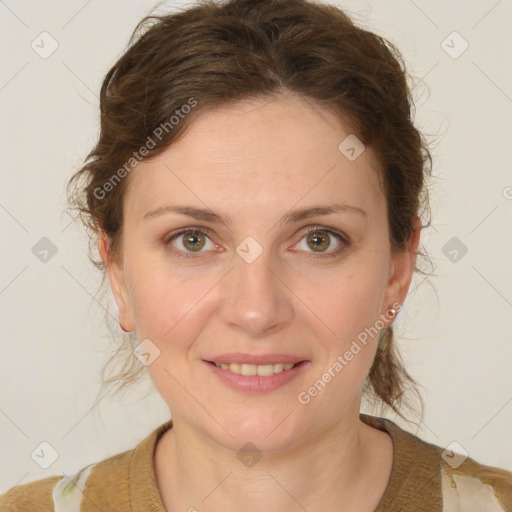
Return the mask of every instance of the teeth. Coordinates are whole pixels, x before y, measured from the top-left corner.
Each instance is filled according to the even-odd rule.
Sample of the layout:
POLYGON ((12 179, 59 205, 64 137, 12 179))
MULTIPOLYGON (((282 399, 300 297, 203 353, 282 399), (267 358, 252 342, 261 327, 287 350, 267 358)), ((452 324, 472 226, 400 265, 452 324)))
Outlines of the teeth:
POLYGON ((296 364, 292 363, 285 363, 287 364, 280 363, 263 365, 245 364, 241 364, 233 363, 229 364, 225 363, 214 363, 218 368, 222 368, 224 370, 228 370, 234 373, 240 374, 248 376, 254 375, 263 376, 269 376, 275 373, 278 373, 282 371, 291 369, 296 364))

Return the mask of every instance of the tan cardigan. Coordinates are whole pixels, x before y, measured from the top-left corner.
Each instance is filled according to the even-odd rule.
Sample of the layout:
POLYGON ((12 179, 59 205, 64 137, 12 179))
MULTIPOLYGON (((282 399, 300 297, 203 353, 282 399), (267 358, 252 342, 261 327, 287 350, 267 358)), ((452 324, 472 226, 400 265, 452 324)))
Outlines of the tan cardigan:
MULTIPOLYGON (((390 420, 361 414, 359 418, 367 424, 389 433, 392 437, 394 450, 392 474, 384 495, 375 512, 493 512, 512 511, 512 472, 482 465, 468 458, 454 470, 451 466, 457 465, 445 454, 449 464, 443 458, 443 448, 430 444, 403 430, 390 420)), ((157 487, 153 459, 154 450, 158 439, 167 429, 172 428, 172 419, 157 428, 133 449, 113 456, 88 467, 88 472, 81 473, 86 485, 79 480, 74 484, 66 477, 57 475, 14 487, 0 496, 0 512, 52 512, 56 511, 105 512, 166 512, 157 487), (60 502, 64 485, 68 486, 62 504, 56 507, 52 495, 60 502), (76 501, 75 506, 69 506, 72 500, 76 501), (61 489, 54 491, 58 482, 61 489)))

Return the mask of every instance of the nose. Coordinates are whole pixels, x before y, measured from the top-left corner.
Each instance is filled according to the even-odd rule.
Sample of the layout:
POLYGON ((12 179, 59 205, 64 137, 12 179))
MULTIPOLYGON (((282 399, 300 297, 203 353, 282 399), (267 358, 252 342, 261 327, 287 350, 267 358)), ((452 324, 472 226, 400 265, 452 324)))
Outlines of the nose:
POLYGON ((272 260, 270 251, 263 251, 254 261, 250 262, 237 254, 235 255, 232 268, 223 284, 221 305, 219 313, 222 321, 229 327, 240 331, 252 337, 262 337, 276 332, 286 327, 292 320, 294 315, 293 294, 286 284, 283 267, 272 260))

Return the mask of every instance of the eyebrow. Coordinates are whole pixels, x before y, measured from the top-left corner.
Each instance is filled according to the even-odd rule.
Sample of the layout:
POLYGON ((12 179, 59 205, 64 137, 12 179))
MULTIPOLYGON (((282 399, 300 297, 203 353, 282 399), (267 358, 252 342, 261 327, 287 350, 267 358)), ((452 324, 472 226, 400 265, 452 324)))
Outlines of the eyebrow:
MULTIPOLYGON (((280 219, 279 223, 291 224, 315 216, 328 215, 340 212, 358 214, 367 217, 367 212, 355 206, 342 203, 336 203, 325 205, 317 205, 306 208, 295 210, 286 214, 280 219)), ((210 210, 184 205, 170 205, 157 208, 144 214, 143 220, 147 220, 159 216, 170 213, 176 213, 189 216, 197 220, 231 226, 231 219, 228 217, 224 217, 215 213, 210 210)))

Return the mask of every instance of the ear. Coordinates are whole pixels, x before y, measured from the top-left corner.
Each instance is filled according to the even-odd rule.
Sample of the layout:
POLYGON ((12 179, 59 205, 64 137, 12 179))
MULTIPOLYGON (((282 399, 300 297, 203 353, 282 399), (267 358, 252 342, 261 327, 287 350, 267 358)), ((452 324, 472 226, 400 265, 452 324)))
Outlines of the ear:
POLYGON ((116 262, 112 261, 110 249, 110 239, 106 233, 100 230, 98 238, 98 248, 101 258, 107 269, 111 289, 119 311, 119 323, 124 332, 131 332, 135 331, 135 325, 131 313, 129 297, 125 282, 123 269, 121 265, 116 262))
MULTIPOLYGON (((383 306, 385 310, 384 314, 396 303, 403 305, 411 282, 415 267, 419 242, 422 226, 420 217, 416 215, 413 220, 413 231, 408 243, 408 248, 402 252, 396 254, 393 258, 391 266, 388 284, 385 292, 383 306)), ((395 317, 389 321, 389 325, 391 325, 395 317)))

